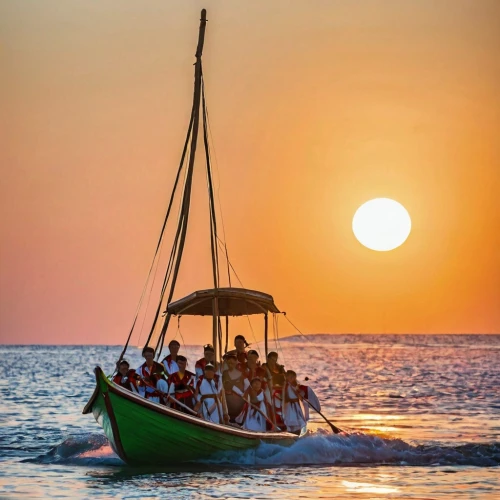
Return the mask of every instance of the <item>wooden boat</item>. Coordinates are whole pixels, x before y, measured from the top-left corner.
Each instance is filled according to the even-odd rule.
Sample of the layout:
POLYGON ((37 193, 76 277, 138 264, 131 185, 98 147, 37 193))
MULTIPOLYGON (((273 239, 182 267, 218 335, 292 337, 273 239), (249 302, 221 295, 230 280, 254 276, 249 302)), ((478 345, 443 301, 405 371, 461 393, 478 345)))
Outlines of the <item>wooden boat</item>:
POLYGON ((151 464, 156 465, 193 461, 212 456, 218 452, 243 450, 256 447, 263 442, 289 446, 299 437, 291 433, 271 432, 261 433, 239 429, 231 426, 215 424, 150 401, 113 383, 105 376, 100 367, 96 367, 95 371, 97 383, 95 390, 83 413, 92 413, 103 429, 114 451, 127 463, 133 465, 151 464))
MULTIPOLYGON (((220 286, 217 224, 213 191, 207 128, 207 113, 203 88, 202 67, 202 55, 206 22, 206 11, 202 9, 196 55, 193 105, 189 127, 180 164, 155 254, 134 321, 119 360, 123 358, 130 341, 153 269, 157 263, 166 228, 181 175, 185 167, 181 206, 169 261, 166 269, 155 316, 146 344, 154 349, 159 360, 171 317, 184 315, 213 316, 212 343, 219 361, 222 357, 222 325, 221 318, 225 318, 226 350, 228 341, 229 317, 262 314, 264 319, 265 356, 268 352, 268 314, 280 313, 271 296, 259 291, 220 286), (188 296, 172 302, 183 251, 189 216, 192 179, 200 119, 200 106, 202 113, 203 133, 210 205, 210 223, 213 283, 213 289, 196 291, 188 296)), ((257 447, 261 442, 274 443, 287 446, 299 439, 297 435, 286 432, 252 432, 228 425, 216 424, 148 400, 112 382, 98 365, 95 370, 96 387, 92 396, 83 411, 84 415, 92 413, 103 429, 114 450, 128 464, 170 464, 206 458, 218 452, 243 450, 257 447)), ((225 250, 230 284, 229 259, 225 250)))

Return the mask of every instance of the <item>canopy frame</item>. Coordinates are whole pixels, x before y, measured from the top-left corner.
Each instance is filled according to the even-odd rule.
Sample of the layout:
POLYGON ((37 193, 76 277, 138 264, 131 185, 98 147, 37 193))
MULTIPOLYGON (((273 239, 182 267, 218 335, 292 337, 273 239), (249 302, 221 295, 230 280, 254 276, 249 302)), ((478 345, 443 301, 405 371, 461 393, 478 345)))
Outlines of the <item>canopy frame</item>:
POLYGON ((275 304, 272 296, 268 294, 254 290, 230 287, 231 288, 219 288, 199 290, 174 302, 168 304, 166 312, 171 315, 180 316, 184 315, 201 316, 213 315, 214 302, 215 298, 217 302, 218 315, 223 317, 236 316, 242 316, 260 314, 276 313, 280 312, 275 304))

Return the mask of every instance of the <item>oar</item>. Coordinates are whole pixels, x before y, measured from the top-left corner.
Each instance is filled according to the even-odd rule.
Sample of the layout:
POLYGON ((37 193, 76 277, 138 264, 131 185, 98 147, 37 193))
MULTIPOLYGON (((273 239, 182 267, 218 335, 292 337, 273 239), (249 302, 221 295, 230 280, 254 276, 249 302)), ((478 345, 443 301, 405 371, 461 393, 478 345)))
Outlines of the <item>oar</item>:
POLYGON ((303 400, 304 401, 316 412, 320 415, 331 428, 333 432, 333 433, 338 434, 344 432, 343 430, 334 425, 331 421, 327 419, 325 415, 318 410, 310 401, 295 390, 294 386, 288 384, 292 389, 298 398, 303 400))
POLYGON ((184 408, 194 415, 197 416, 197 413, 186 405, 182 403, 172 396, 168 394, 161 392, 163 391, 157 391, 167 396, 167 398, 184 408))
POLYGON ((259 413, 265 418, 267 422, 271 424, 271 429, 274 430, 280 430, 266 415, 265 413, 260 410, 260 408, 259 408, 246 399, 241 395, 233 391, 233 395, 234 394, 238 395, 241 398, 255 410, 259 413))
POLYGON ((157 393, 171 400, 177 404, 178 404, 187 410, 191 413, 196 416, 198 416, 198 414, 193 410, 186 405, 182 403, 175 398, 169 394, 159 390, 156 388, 145 379, 136 374, 136 378, 140 380, 147 386, 154 389, 157 393))
POLYGON ((273 398, 272 377, 272 375, 270 371, 268 366, 266 365, 267 380, 269 381, 266 388, 264 391, 268 390, 269 391, 269 395, 271 411, 271 415, 273 419, 274 422, 276 422, 276 413, 273 398))

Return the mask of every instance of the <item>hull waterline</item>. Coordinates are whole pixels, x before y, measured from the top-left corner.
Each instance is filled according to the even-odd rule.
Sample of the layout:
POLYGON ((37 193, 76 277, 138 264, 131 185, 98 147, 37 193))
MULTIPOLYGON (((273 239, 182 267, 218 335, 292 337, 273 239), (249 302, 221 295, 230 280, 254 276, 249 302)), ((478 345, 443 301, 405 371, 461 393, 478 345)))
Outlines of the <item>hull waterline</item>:
POLYGON ((83 411, 84 415, 91 412, 103 430, 115 452, 128 464, 143 465, 177 464, 207 458, 218 452, 231 451, 240 451, 256 447, 263 442, 288 446, 297 440, 298 436, 285 432, 279 433, 273 432, 259 433, 207 422, 194 416, 187 415, 159 404, 151 402, 109 381, 100 367, 96 367, 96 389, 83 411))

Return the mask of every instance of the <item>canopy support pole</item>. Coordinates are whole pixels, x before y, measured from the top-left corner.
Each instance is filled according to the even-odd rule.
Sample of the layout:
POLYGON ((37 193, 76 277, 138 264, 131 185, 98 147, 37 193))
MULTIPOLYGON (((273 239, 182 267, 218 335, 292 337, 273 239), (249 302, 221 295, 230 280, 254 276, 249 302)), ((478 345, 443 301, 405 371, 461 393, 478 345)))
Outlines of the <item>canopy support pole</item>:
POLYGON ((215 361, 217 362, 217 355, 218 351, 217 351, 219 327, 218 314, 218 301, 217 297, 214 297, 212 301, 212 309, 213 315, 212 313, 213 323, 213 345, 215 357, 215 361))
POLYGON ((229 318, 227 315, 225 318, 226 327, 225 330, 225 346, 224 353, 226 354, 228 350, 228 346, 229 330, 229 318))
POLYGON ((265 349, 265 353, 266 361, 267 363, 268 349, 268 315, 266 312, 264 315, 264 329, 265 349))

